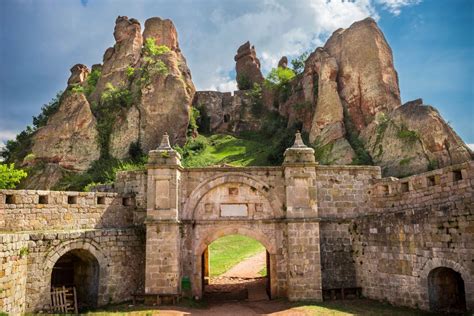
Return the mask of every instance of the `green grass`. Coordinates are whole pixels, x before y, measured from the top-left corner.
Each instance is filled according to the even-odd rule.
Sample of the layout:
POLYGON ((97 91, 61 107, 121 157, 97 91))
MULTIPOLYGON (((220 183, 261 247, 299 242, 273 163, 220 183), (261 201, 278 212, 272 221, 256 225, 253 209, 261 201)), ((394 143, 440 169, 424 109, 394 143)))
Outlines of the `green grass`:
POLYGON ((268 141, 263 141, 264 138, 256 139, 240 138, 230 135, 216 134, 209 136, 199 135, 197 138, 190 140, 184 148, 184 154, 182 150, 183 159, 182 162, 184 167, 203 167, 215 165, 226 164, 234 166, 258 166, 269 165, 267 158, 271 153, 273 148, 268 141), (199 144, 199 149, 193 149, 195 144, 199 144), (191 146, 192 150, 186 150, 191 146))
POLYGON ((239 235, 229 235, 216 240, 209 246, 210 264, 210 273, 211 277, 221 275, 240 262, 256 254, 265 250, 264 246, 257 241, 251 238, 239 235))

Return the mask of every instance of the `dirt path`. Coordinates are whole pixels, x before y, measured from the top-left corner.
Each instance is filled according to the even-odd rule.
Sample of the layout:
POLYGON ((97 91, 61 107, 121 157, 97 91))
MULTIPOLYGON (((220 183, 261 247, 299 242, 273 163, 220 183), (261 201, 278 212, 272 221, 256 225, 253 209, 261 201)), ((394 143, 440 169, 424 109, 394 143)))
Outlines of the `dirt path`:
POLYGON ((260 277, 259 272, 265 267, 266 263, 266 253, 267 252, 263 251, 247 259, 242 261, 236 265, 220 276, 221 277, 249 278, 255 278, 260 277))

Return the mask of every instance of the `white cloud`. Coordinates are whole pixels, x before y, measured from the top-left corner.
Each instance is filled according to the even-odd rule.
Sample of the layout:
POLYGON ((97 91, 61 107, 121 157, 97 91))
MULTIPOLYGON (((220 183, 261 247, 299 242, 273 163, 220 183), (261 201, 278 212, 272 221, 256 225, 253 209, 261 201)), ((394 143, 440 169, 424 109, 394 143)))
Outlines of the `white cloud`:
POLYGON ((474 151, 474 144, 467 144, 468 147, 473 151, 474 151))
POLYGON ((400 15, 401 11, 402 8, 405 7, 415 5, 421 3, 421 0, 377 0, 377 2, 381 4, 386 9, 391 13, 396 16, 400 15))
POLYGON ((1 150, 1 146, 7 142, 9 140, 15 139, 17 132, 8 130, 0 130, 0 148, 1 150))
POLYGON ((217 87, 223 89, 236 87, 228 83, 234 80, 232 72, 235 66, 233 58, 238 46, 249 40, 256 47, 257 55, 261 62, 263 72, 267 73, 278 61, 284 55, 290 58, 295 57, 308 50, 313 51, 317 46, 321 46, 330 34, 338 28, 347 27, 354 22, 370 16, 375 19, 379 18, 372 0, 349 1, 305 0, 294 1, 274 0, 265 0, 245 3, 246 8, 237 14, 233 14, 224 4, 227 2, 218 2, 210 13, 210 20, 212 24, 212 33, 207 30, 193 30, 192 55, 188 59, 193 75, 193 79, 198 89, 217 87), (221 71, 213 73, 210 70, 220 67, 221 71))
POLYGON ((198 89, 215 87, 217 89, 235 88, 235 85, 229 83, 233 81, 235 63, 233 59, 238 46, 248 40, 256 47, 257 55, 261 62, 262 70, 264 74, 274 67, 282 56, 293 58, 308 50, 313 51, 317 46, 321 46, 334 30, 341 28, 346 28, 354 22, 369 17, 379 20, 378 9, 387 10, 395 15, 399 15, 403 7, 418 4, 422 0, 362 0, 356 1, 334 0, 303 0, 295 1, 275 0, 253 1, 241 3, 244 9, 235 14, 225 6, 225 2, 217 2, 210 13, 210 21, 212 25, 212 33, 208 29, 202 30, 195 30, 193 36, 192 54, 189 59, 194 81, 198 89), (209 72, 217 67, 221 70, 214 73, 209 72))

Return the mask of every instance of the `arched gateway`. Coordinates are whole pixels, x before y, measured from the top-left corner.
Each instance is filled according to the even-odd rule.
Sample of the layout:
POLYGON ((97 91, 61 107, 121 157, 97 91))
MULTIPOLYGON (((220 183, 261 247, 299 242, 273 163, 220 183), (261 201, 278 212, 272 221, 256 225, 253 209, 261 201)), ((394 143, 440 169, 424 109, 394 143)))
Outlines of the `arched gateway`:
POLYGON ((264 176, 256 177, 250 173, 237 172, 223 168, 215 172, 205 169, 182 169, 179 154, 170 147, 166 134, 159 148, 150 152, 147 185, 147 231, 145 292, 150 293, 179 293, 185 290, 182 286, 182 279, 191 280, 191 294, 195 297, 202 297, 202 255, 210 243, 220 237, 232 234, 238 234, 254 238, 267 248, 269 263, 269 293, 271 297, 287 297, 294 300, 309 299, 322 300, 319 243, 319 226, 315 186, 314 151, 304 145, 298 135, 294 145, 285 152, 284 176, 281 168, 249 168, 253 173, 264 176), (185 171, 188 181, 197 183, 188 188, 179 181, 185 171), (286 190, 292 194, 287 196, 286 190))

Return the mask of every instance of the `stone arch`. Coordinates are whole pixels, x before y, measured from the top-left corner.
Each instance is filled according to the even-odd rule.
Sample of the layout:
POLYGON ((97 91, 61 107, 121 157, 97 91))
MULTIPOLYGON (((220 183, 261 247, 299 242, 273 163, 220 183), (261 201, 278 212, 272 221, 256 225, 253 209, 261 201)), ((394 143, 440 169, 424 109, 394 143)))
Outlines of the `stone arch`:
POLYGON ((199 244, 194 247, 194 255, 201 255, 207 246, 216 240, 222 237, 235 234, 244 236, 252 238, 256 240, 263 245, 270 254, 276 254, 276 245, 275 245, 268 241, 266 235, 259 231, 254 229, 250 229, 244 226, 233 226, 229 227, 218 227, 213 230, 203 238, 200 240, 199 244))
MULTIPOLYGON (((420 285, 426 295, 427 300, 429 297, 429 277, 431 272, 437 268, 448 268, 460 274, 463 280, 464 284, 466 302, 466 306, 468 310, 474 310, 474 278, 467 268, 459 263, 452 260, 441 258, 433 258, 428 260, 421 270, 420 275, 420 285)), ((429 307, 429 301, 427 305, 429 307)))
MULTIPOLYGON (((51 287, 53 268, 60 258, 70 252, 75 250, 86 251, 97 261, 98 267, 98 287, 97 304, 100 305, 107 301, 103 288, 107 284, 108 272, 108 268, 107 257, 105 256, 98 243, 91 239, 87 238, 81 238, 79 239, 69 240, 58 245, 52 249, 45 255, 43 273, 45 279, 47 292, 48 294, 51 287)), ((51 296, 47 295, 47 302, 50 302, 51 296)))
MULTIPOLYGON (((258 229, 251 227, 247 224, 233 224, 235 225, 218 226, 207 231, 205 235, 196 242, 193 246, 194 264, 193 289, 193 295, 200 297, 202 296, 202 262, 201 257, 208 246, 214 241, 225 236, 237 234, 255 239, 263 245, 268 253, 269 257, 269 266, 268 266, 270 286, 270 296, 273 298, 278 297, 277 276, 277 262, 276 258, 277 254, 277 247, 276 242, 270 242, 268 236, 258 229)), ((275 240, 277 236, 273 236, 273 240, 275 240)))
MULTIPOLYGON (((184 206, 184 214, 191 214, 191 218, 195 218, 195 211, 199 203, 206 193, 218 186, 228 183, 241 183, 247 185, 256 189, 269 203, 276 218, 276 216, 281 209, 282 205, 277 196, 271 195, 269 193, 270 189, 269 185, 257 178, 248 174, 237 172, 230 172, 232 173, 221 174, 208 178, 194 189, 187 200, 184 206)), ((284 214, 281 212, 281 217, 284 214)))

